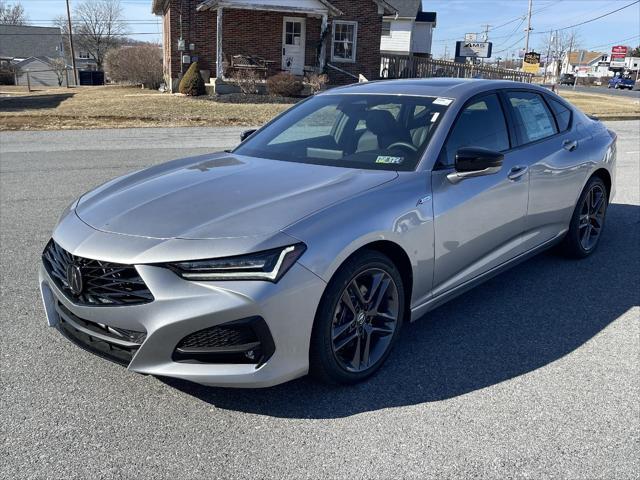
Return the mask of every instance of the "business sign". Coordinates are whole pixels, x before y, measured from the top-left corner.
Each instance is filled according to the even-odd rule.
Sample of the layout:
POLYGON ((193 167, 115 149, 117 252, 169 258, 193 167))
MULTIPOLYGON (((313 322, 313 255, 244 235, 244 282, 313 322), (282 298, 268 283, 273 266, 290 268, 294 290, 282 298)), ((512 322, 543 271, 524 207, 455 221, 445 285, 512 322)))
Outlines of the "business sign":
POLYGON ((610 67, 625 67, 625 60, 628 50, 627 46, 613 46, 611 52, 610 67))
POLYGON ((538 73, 540 67, 540 63, 541 55, 533 51, 524 54, 523 71, 529 73, 534 73, 534 74, 538 73))
POLYGON ((479 42, 457 41, 456 44, 456 57, 488 58, 491 57, 492 46, 492 42, 479 42))
POLYGON ((476 42, 477 40, 477 34, 475 33, 466 33, 464 37, 464 42, 476 42))

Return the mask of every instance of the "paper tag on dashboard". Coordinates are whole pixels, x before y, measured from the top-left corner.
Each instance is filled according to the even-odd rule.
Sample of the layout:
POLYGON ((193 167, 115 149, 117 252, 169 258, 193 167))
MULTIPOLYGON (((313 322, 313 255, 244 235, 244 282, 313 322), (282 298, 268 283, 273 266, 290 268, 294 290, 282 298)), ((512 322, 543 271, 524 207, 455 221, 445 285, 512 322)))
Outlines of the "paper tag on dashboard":
POLYGON ((439 97, 437 97, 433 102, 434 105, 440 105, 447 106, 449 105, 454 101, 451 99, 439 97))
POLYGON ((387 156, 378 156, 375 163, 380 164, 394 164, 398 165, 403 163, 404 159, 403 157, 387 156))

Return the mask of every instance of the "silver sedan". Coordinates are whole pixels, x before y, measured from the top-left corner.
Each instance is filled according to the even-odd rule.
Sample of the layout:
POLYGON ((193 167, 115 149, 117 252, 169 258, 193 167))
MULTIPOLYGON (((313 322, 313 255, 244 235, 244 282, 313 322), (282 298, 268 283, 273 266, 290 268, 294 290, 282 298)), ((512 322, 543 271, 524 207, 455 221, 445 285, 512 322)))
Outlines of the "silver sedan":
POLYGON ((504 81, 435 79, 375 82, 329 90, 296 105, 259 130, 245 132, 236 150, 173 161, 112 180, 74 201, 63 214, 43 254, 39 281, 49 323, 78 345, 141 373, 180 378, 208 385, 263 388, 311 373, 321 380, 337 383, 357 383, 374 373, 388 357, 404 322, 416 320, 432 309, 507 268, 555 245, 575 259, 591 255, 598 245, 614 183, 617 135, 552 93, 536 86, 504 81))

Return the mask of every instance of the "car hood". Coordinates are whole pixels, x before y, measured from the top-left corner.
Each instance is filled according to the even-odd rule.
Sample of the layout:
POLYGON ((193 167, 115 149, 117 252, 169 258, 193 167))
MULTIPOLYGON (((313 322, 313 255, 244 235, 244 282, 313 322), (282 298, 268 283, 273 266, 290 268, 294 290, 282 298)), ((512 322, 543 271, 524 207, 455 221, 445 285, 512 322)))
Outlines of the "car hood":
POLYGON ((113 180, 84 195, 76 207, 77 216, 91 227, 105 232, 153 238, 205 239, 262 236, 279 231, 292 223, 329 205, 396 178, 397 172, 364 170, 296 163, 219 153, 173 161, 113 180))

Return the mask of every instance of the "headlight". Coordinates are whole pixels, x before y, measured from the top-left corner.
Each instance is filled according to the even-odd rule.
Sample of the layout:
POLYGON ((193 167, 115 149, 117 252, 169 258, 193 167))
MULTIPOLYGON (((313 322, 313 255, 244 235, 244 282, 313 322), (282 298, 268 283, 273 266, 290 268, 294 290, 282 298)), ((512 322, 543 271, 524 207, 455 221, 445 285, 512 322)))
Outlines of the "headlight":
POLYGON ((276 282, 283 276, 306 250, 306 246, 301 243, 296 245, 239 256, 223 258, 172 263, 167 266, 184 279, 196 281, 227 280, 262 280, 276 282))

